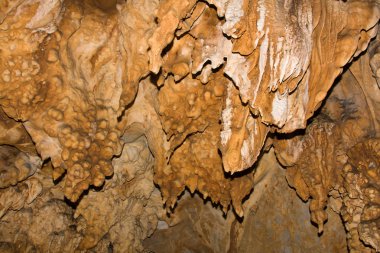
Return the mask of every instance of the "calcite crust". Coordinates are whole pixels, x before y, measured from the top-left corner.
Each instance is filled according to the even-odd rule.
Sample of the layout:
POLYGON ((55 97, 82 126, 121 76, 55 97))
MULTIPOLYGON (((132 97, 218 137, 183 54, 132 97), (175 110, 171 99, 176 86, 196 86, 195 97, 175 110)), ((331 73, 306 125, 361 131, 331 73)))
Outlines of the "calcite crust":
MULTIPOLYGON (((249 224, 240 221, 265 198, 262 182, 273 182, 273 172, 259 170, 262 157, 270 157, 262 163, 277 168, 281 163, 288 183, 303 201, 309 201, 310 219, 322 234, 331 209, 341 216, 346 229, 348 249, 353 252, 380 252, 380 34, 379 30, 380 2, 376 0, 204 0, 127 0, 2 0, 0 6, 0 224, 0 251, 15 252, 32 250, 38 252, 140 252, 144 250, 143 241, 158 229, 174 224, 175 217, 169 217, 185 191, 198 195, 223 211, 220 227, 231 229, 230 248, 241 249, 245 244, 236 231, 244 231, 249 224), (9 224, 21 227, 19 234, 9 224)), ((228 250, 225 246, 212 247, 218 241, 214 238, 206 243, 208 248, 228 250)), ((202 207, 199 212, 215 215, 202 207)))

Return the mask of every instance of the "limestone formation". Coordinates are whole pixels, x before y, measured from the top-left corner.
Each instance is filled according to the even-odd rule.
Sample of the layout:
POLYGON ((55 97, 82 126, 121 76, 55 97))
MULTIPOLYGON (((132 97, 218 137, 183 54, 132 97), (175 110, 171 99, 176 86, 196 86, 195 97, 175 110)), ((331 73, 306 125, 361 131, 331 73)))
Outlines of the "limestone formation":
POLYGON ((253 251, 293 251, 380 252, 380 156, 380 30, 380 2, 376 0, 138 0, 2 0, 0 7, 0 252, 179 252, 245 252, 257 245, 253 251), (302 201, 286 188, 285 182, 294 189, 302 201), (278 240, 270 239, 276 232, 282 235, 278 240), (346 235, 347 244, 341 242, 342 235, 346 235))

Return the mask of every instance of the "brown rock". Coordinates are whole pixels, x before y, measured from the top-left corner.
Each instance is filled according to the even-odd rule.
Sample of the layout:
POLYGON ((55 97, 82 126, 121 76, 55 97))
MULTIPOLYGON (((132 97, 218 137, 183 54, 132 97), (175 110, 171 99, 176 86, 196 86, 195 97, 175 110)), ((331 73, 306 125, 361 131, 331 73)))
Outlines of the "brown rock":
POLYGON ((341 215, 347 232, 348 248, 354 252, 379 251, 378 144, 380 129, 380 57, 378 25, 380 17, 380 3, 374 0, 335 1, 331 0, 205 0, 127 0, 1 0, 0 8, 0 252, 142 252, 144 247, 166 245, 163 235, 175 238, 167 251, 243 252, 255 246, 255 251, 343 251, 342 226, 333 210, 341 215), (288 183, 303 201, 310 201, 310 219, 319 229, 303 224, 309 214, 285 185, 285 175, 288 183), (286 168, 286 172, 279 168, 277 160, 286 168), (275 233, 281 234, 278 239, 272 238, 275 233), (264 221, 281 220, 275 224, 264 221))

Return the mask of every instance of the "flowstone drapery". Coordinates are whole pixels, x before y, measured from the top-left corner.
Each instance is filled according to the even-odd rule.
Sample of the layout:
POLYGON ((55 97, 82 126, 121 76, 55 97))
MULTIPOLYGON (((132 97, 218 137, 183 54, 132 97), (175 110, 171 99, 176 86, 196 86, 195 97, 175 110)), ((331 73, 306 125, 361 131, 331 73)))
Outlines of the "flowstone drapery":
MULTIPOLYGON (((241 238, 252 233, 247 229, 260 205, 265 206, 278 198, 273 194, 264 194, 266 185, 273 187, 273 192, 282 192, 285 179, 303 201, 309 201, 310 221, 318 227, 315 236, 331 230, 330 226, 344 230, 335 214, 341 216, 346 230, 348 249, 353 252, 380 251, 379 153, 380 123, 380 41, 378 30, 380 2, 375 0, 204 0, 111 0, 5 0, 0 2, 0 222, 0 251, 74 252, 136 252, 158 245, 153 239, 161 240, 160 230, 171 230, 177 224, 198 232, 201 238, 196 244, 178 242, 182 248, 199 246, 200 251, 244 251, 244 247, 252 247, 241 238), (214 232, 219 229, 208 224, 208 233, 196 226, 204 222, 202 215, 220 215, 219 227, 229 233, 214 232), (190 204, 194 195, 212 203, 190 204), (188 219, 186 206, 195 210, 194 219, 188 219), (177 204, 181 206, 179 215, 175 216, 177 204), (182 204, 181 196, 186 192, 186 196, 182 204)), ((290 209, 297 199, 289 193, 287 203, 290 209)), ((345 250, 333 235, 330 244, 339 243, 338 251, 345 250)), ((329 240, 324 237, 323 246, 329 240)))

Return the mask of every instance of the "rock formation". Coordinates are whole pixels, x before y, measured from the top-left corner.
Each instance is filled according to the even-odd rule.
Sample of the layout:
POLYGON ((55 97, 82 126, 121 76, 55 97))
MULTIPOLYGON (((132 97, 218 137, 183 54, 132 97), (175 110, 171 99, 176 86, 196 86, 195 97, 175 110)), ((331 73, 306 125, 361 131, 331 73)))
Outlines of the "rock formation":
POLYGON ((182 0, 2 0, 0 7, 0 252, 300 252, 380 252, 380 2, 376 0, 182 0))

